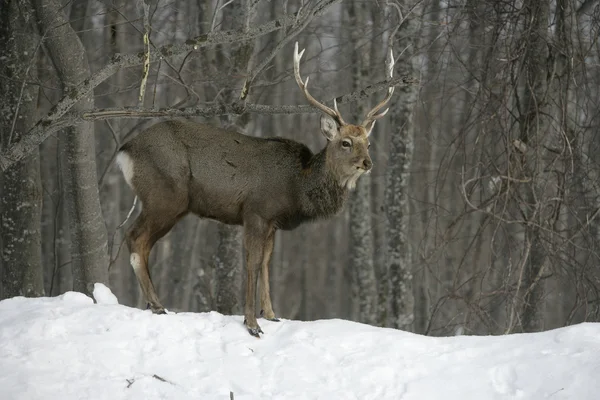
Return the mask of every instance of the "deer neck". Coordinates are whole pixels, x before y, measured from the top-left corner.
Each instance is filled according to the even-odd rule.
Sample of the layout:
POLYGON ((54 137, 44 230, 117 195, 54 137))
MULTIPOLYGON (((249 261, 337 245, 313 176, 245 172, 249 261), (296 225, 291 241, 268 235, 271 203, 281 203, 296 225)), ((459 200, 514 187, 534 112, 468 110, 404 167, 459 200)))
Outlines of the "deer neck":
POLYGON ((302 179, 303 194, 302 199, 302 206, 304 214, 312 218, 317 218, 326 217, 337 214, 343 207, 348 195, 347 179, 340 175, 339 171, 327 154, 327 146, 322 151, 314 155, 303 172, 302 179))

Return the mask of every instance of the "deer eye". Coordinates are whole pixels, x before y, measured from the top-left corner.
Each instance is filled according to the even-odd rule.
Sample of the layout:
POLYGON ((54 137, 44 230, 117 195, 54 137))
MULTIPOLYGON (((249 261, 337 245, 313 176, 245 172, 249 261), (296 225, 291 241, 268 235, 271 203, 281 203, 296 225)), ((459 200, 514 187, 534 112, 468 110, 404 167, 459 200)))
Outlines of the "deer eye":
POLYGON ((342 147, 346 148, 350 148, 352 146, 352 142, 349 140, 343 140, 342 143, 342 147))

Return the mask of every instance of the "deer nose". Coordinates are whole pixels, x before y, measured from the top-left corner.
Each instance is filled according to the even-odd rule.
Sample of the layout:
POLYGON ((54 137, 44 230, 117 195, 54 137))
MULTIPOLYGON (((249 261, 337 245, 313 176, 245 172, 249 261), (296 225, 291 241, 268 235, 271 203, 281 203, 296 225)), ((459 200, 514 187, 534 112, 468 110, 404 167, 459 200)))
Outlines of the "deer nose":
POLYGON ((363 162, 364 169, 368 171, 369 170, 371 169, 373 164, 370 158, 365 158, 363 162))

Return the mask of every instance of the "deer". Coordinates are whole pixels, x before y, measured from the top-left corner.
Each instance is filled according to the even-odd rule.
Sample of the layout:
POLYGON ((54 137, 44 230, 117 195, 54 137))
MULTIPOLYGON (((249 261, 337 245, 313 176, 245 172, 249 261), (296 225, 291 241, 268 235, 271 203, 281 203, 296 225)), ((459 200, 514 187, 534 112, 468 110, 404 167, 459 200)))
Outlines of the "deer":
MULTIPOLYGON (((339 213, 359 178, 371 170, 373 164, 369 154, 369 137, 376 121, 385 115, 389 109, 381 110, 392 98, 394 87, 390 84, 385 98, 370 111, 359 126, 345 122, 334 99, 333 109, 317 101, 308 91, 308 77, 304 81, 300 74, 300 63, 304 50, 299 53, 297 41, 294 48, 293 64, 295 80, 307 101, 322 113, 320 124, 321 132, 326 139, 326 146, 316 155, 303 143, 280 137, 253 137, 236 131, 187 120, 168 120, 156 123, 120 147, 116 159, 126 182, 142 204, 141 211, 126 233, 126 242, 130 252, 130 262, 149 308, 156 314, 167 313, 158 297, 150 276, 148 262, 151 250, 155 243, 172 229, 175 224, 189 213, 226 224, 242 225, 247 272, 244 323, 250 335, 258 338, 263 334, 256 317, 256 288, 260 276, 260 316, 268 320, 277 321, 271 302, 269 282, 269 266, 276 230, 291 230, 303 223, 333 216, 339 213)), ((394 61, 391 50, 386 65, 387 79, 391 80, 394 61)))

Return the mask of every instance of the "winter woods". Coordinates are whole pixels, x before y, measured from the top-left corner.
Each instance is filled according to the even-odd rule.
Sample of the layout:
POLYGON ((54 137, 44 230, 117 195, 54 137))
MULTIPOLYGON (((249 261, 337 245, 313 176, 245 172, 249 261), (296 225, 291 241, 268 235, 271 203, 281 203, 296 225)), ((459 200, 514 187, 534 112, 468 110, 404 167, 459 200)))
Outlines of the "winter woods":
MULTIPOLYGON (((591 0, 460 1, 354 0, 70 1, 0 0, 0 245, 1 297, 55 295, 71 290, 89 292, 95 281, 108 284, 123 304, 145 308, 124 241, 124 232, 140 209, 121 227, 133 204, 133 195, 113 161, 120 146, 153 123, 169 118, 187 118, 242 130, 251 136, 279 136, 300 141, 316 152, 326 144, 319 131, 319 113, 305 101, 293 78, 293 42, 306 49, 302 68, 313 95, 331 107, 335 98, 343 114, 354 124, 384 96, 390 83, 396 87, 387 116, 378 122, 370 138, 373 171, 360 179, 345 210, 336 217, 277 234, 271 264, 271 294, 276 315, 293 319, 344 318, 432 335, 502 333, 543 330, 579 322, 599 320, 600 179, 598 126, 599 3, 591 0), (396 56, 392 81, 386 77, 385 59, 390 48, 396 56)), ((240 230, 190 216, 183 219, 156 245, 150 257, 151 273, 164 307, 176 311, 241 313, 244 264, 240 230)))

